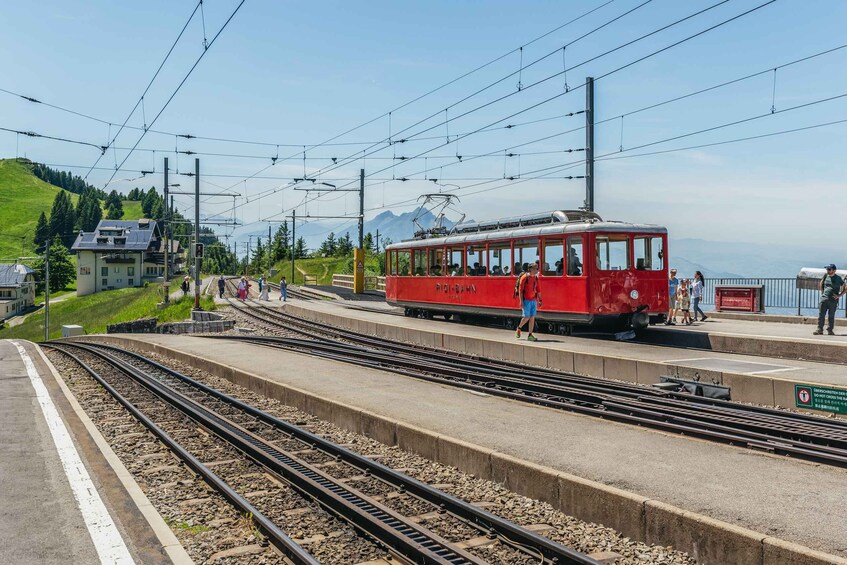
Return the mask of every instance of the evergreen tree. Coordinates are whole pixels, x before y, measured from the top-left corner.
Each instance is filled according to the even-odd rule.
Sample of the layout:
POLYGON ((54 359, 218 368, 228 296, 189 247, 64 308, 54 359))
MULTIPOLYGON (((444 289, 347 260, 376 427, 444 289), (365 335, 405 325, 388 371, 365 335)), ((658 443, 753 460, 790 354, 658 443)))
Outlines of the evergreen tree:
POLYGON ((331 257, 336 255, 338 246, 334 232, 330 232, 326 239, 322 242, 318 250, 318 255, 324 257, 331 257))
POLYGON ((261 238, 257 238, 256 246, 253 253, 252 264, 254 268, 257 273, 267 266, 267 258, 265 252, 265 246, 263 246, 261 238))
MULTIPOLYGON (((52 241, 50 248, 50 288, 51 292, 56 292, 65 288, 75 277, 75 268, 68 251, 67 247, 57 239, 52 241)), ((33 266, 39 284, 37 284, 39 292, 43 292, 44 288, 45 272, 44 258, 39 258, 34 261, 33 266)))
POLYGON ((112 190, 106 198, 105 204, 107 211, 107 219, 120 220, 123 216, 123 208, 120 194, 116 190, 112 190))
POLYGON ((102 218, 102 210, 100 202, 92 191, 84 191, 78 202, 76 212, 78 229, 83 231, 90 232, 94 230, 99 222, 102 218))
POLYGON ((74 236, 75 220, 75 212, 68 193, 62 190, 55 197, 49 221, 50 234, 51 238, 60 238, 64 241, 72 240, 74 236))
POLYGON ((161 222, 164 217, 165 213, 164 206, 164 202, 163 198, 158 198, 152 208, 149 217, 157 221, 157 222, 161 222))
POLYGON ((142 199, 143 195, 141 190, 137 187, 130 191, 130 192, 127 196, 127 200, 134 201, 138 201, 142 199))
POLYGON ((371 232, 367 232, 363 238, 363 246, 365 250, 370 251, 375 251, 374 238, 371 232))
POLYGON ((154 206, 160 198, 156 192, 154 187, 151 187, 144 195, 141 201, 141 205, 143 213, 146 218, 152 218, 152 214, 154 206))
POLYGON ((353 250, 353 244, 349 232, 347 232, 344 237, 340 238, 338 241, 335 254, 333 255, 340 257, 346 257, 351 255, 353 250))
POLYGON ((301 237, 296 240, 294 253, 296 259, 301 259, 306 257, 306 249, 305 240, 301 237))
POLYGON ((34 238, 34 243, 39 253, 43 248, 47 239, 50 235, 50 228, 45 213, 42 211, 36 226, 34 238))
POLYGON ((272 261, 277 262, 288 258, 290 254, 290 234, 288 229, 287 222, 283 222, 275 233, 274 236, 272 246, 272 261))

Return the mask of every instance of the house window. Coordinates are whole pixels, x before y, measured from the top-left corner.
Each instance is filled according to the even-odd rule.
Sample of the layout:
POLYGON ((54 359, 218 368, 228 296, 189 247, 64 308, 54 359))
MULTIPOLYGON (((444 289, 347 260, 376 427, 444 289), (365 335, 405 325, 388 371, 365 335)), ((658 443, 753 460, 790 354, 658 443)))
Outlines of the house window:
POLYGON ((102 280, 101 278, 101 286, 105 288, 106 287, 108 283, 108 279, 103 278, 102 280))
POLYGON ((108 275, 108 267, 101 267, 101 276, 103 277, 107 277, 108 275))
POLYGON ((121 268, 119 267, 115 267, 114 266, 113 271, 116 274, 120 274, 121 270, 121 268))
POLYGON ((91 267, 89 266, 80 266, 79 270, 79 274, 82 275, 90 275, 91 273, 91 267))
POLYGON ((134 280, 133 278, 129 278, 128 281, 128 286, 134 286, 134 280))
POLYGON ((119 278, 115 280, 116 284, 122 284, 123 279, 121 278, 119 278))
POLYGON ((131 277, 132 276, 134 276, 135 267, 127 267, 127 275, 131 277))

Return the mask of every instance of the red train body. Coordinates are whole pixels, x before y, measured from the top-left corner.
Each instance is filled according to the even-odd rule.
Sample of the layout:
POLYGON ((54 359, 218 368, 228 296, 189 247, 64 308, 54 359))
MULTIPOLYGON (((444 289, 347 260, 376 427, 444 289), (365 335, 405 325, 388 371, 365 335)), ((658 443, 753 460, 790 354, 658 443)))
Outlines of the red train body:
POLYGON ((548 214, 483 223, 460 224, 450 234, 426 237, 389 245, 386 249, 386 300, 392 305, 404 307, 408 315, 483 316, 502 317, 510 323, 521 315, 514 293, 517 272, 525 265, 539 260, 543 303, 538 312, 538 320, 556 330, 566 332, 574 325, 591 325, 612 329, 641 328, 664 319, 669 307, 667 260, 667 230, 660 226, 604 221, 594 213, 559 211, 548 214))

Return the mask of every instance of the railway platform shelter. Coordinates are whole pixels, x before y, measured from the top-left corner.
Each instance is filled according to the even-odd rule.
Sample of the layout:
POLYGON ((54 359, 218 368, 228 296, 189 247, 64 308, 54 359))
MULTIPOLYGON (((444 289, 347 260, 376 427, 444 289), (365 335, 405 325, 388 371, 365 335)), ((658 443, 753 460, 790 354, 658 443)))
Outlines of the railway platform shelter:
POLYGON ((192 563, 181 545, 68 391, 53 367, 35 344, 20 340, 0 340, 0 540, 0 563, 112 563, 117 564, 146 563, 192 563))

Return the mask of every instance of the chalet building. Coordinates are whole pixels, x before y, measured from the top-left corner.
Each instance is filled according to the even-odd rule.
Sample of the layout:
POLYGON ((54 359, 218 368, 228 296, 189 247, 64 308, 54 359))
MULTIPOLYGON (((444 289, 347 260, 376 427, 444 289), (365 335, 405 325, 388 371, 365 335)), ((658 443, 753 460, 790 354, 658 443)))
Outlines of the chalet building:
POLYGON ((0 320, 8 318, 34 305, 35 289, 35 270, 18 263, 14 264, 0 264, 0 320))
MULTIPOLYGON (((77 253, 77 295, 81 296, 112 289, 143 286, 145 282, 160 280, 164 273, 164 241, 157 223, 151 219, 129 220, 101 220, 94 232, 80 232, 71 249, 77 253)), ((172 241, 169 259, 172 269, 180 267, 184 261, 179 243, 172 241)))

